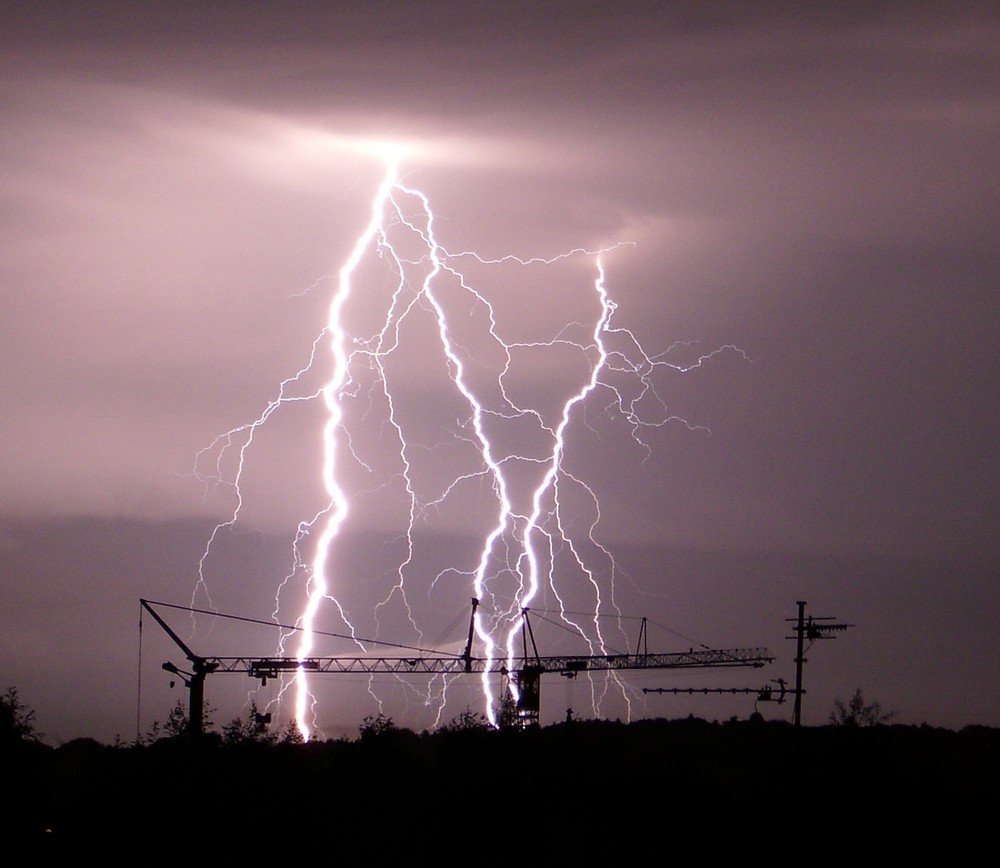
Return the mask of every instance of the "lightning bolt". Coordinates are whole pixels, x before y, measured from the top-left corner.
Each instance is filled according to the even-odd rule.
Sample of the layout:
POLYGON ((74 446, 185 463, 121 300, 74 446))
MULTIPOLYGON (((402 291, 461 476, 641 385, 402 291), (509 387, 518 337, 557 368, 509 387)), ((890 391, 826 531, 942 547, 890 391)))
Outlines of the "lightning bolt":
MULTIPOLYGON (((212 532, 201 557, 194 596, 208 593, 207 564, 218 536, 238 523, 243 507, 242 478, 255 436, 279 408, 292 402, 322 400, 327 412, 322 438, 325 504, 308 520, 299 523, 293 546, 292 567, 275 594, 275 621, 289 586, 305 584, 296 630, 281 637, 280 651, 294 640, 294 656, 303 660, 314 653, 319 612, 328 603, 356 637, 351 613, 341 600, 350 583, 337 572, 334 555, 358 500, 346 479, 350 465, 373 471, 354 442, 354 419, 381 409, 380 441, 391 444, 396 469, 382 486, 405 504, 404 550, 390 588, 374 608, 374 621, 396 598, 421 644, 424 637, 411 599, 417 526, 469 490, 488 491, 481 544, 474 565, 450 565, 436 575, 427 594, 449 575, 463 577, 480 603, 473 620, 479 655, 491 662, 503 658, 512 672, 526 612, 545 591, 555 600, 559 623, 586 643, 590 654, 608 654, 612 642, 624 643, 624 633, 606 636, 603 615, 622 616, 615 598, 615 559, 596 534, 601 517, 598 495, 579 473, 566 466, 572 431, 588 423, 586 406, 623 418, 635 442, 648 453, 643 432, 679 420, 657 393, 655 376, 661 368, 685 372, 736 346, 721 347, 682 365, 669 360, 670 351, 649 356, 631 330, 613 325, 616 307, 606 286, 605 257, 619 244, 597 250, 579 248, 547 258, 485 258, 471 251, 449 252, 437 239, 436 217, 426 194, 402 182, 398 156, 382 154, 386 170, 371 203, 369 219, 338 274, 325 325, 313 341, 304 367, 284 381, 256 419, 222 434, 197 457, 196 472, 205 481, 231 490, 233 510, 212 532), (588 301, 553 334, 518 341, 506 335, 511 312, 499 312, 496 297, 469 273, 512 268, 525 271, 581 262, 590 270, 588 301), (463 408, 450 432, 462 468, 443 483, 431 482, 426 456, 443 446, 418 442, 399 403, 406 384, 394 359, 403 353, 408 329, 423 329, 424 347, 436 346, 437 358, 424 351, 428 369, 446 373, 456 408, 463 408), (566 375, 561 398, 532 401, 523 362, 542 352, 556 352, 573 373, 566 375), (576 598, 588 596, 592 613, 582 618, 571 610, 566 596, 576 598), (376 292, 362 277, 375 261, 382 267, 376 292), (319 388, 307 386, 318 369, 327 371, 319 388), (374 325, 357 325, 368 313, 374 325)), ((300 669, 282 691, 294 686, 294 719, 306 740, 316 729, 315 703, 305 669, 300 669)), ((480 681, 486 713, 494 726, 502 699, 487 672, 480 681)), ((446 700, 443 680, 435 704, 438 723, 446 700)), ((628 691, 613 672, 609 678, 628 703, 628 691)), ((504 687, 516 702, 517 684, 504 687)), ((595 712, 601 699, 594 690, 595 712)))

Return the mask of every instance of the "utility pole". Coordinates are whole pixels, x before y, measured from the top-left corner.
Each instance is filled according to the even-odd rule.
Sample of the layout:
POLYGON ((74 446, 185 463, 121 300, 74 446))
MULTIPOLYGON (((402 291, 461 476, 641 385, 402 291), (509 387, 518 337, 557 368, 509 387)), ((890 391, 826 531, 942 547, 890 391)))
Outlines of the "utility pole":
POLYGON ((801 709, 803 666, 805 661, 803 644, 804 640, 804 617, 805 601, 797 601, 798 612, 796 629, 797 645, 795 661, 796 667, 796 675, 794 696, 793 717, 794 726, 799 727, 801 723, 801 709))
POLYGON ((832 621, 834 617, 823 617, 805 616, 806 601, 797 601, 797 618, 784 620, 797 624, 794 628, 795 636, 785 638, 796 640, 796 675, 794 692, 793 723, 795 727, 801 727, 801 709, 803 690, 803 665, 806 661, 805 655, 805 640, 808 639, 810 648, 815 640, 837 638, 827 633, 844 631, 854 625, 844 624, 816 623, 832 621))

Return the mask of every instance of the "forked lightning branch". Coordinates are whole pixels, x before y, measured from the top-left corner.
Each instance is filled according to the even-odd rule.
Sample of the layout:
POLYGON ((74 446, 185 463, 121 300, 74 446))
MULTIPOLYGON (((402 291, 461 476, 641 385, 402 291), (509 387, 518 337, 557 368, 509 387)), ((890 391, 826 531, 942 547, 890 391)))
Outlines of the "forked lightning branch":
MULTIPOLYGON (((322 508, 302 517, 290 546, 291 568, 276 584, 274 622, 294 622, 298 629, 285 632, 277 652, 303 660, 315 654, 320 625, 327 616, 354 635, 357 606, 351 585, 367 578, 339 573, 337 555, 358 509, 357 469, 371 469, 357 446, 364 437, 352 428, 357 418, 378 416, 379 437, 392 464, 394 501, 404 503, 401 552, 390 583, 375 592, 375 617, 392 602, 401 606, 413 634, 425 638, 418 606, 440 582, 461 580, 465 592, 454 596, 458 608, 474 598, 471 641, 480 669, 482 710, 494 725, 503 703, 518 701, 517 680, 494 681, 497 662, 507 661, 512 672, 526 613, 542 596, 560 626, 576 637, 590 655, 612 655, 627 641, 619 619, 614 556, 600 536, 601 512, 598 493, 572 458, 574 434, 597 418, 612 418, 638 444, 647 430, 678 420, 657 392, 661 372, 686 371, 733 347, 722 347, 679 363, 646 352, 632 331, 617 326, 605 261, 610 249, 558 251, 548 258, 454 252, 443 244, 429 196, 404 182, 397 160, 388 159, 364 226, 333 283, 326 322, 319 325, 303 367, 281 382, 258 416, 225 433, 199 455, 198 475, 226 485, 232 493, 232 512, 213 530, 201 559, 196 593, 211 599, 210 557, 222 532, 239 524, 245 506, 243 480, 253 460, 256 436, 290 402, 322 401, 327 418, 320 432, 323 462, 315 469, 326 495, 322 508), (476 555, 427 575, 417 566, 420 524, 454 504, 475 503, 473 522, 479 536, 476 555), (519 272, 536 275, 557 266, 577 283, 572 294, 552 289, 575 304, 554 327, 511 302, 519 272), (448 387, 440 428, 449 431, 456 462, 445 461, 415 423, 413 391, 424 387, 417 365, 448 387), (321 386, 303 390, 319 373, 321 386)), ((317 727, 317 703, 307 668, 301 667, 284 682, 278 702, 293 705, 296 724, 307 739, 317 727)), ((613 672, 600 687, 593 682, 589 701, 596 713, 609 690, 628 704, 628 687, 613 672)), ((426 699, 440 717, 447 700, 447 680, 441 676, 428 684, 426 699)), ((545 295, 546 280, 535 277, 538 294, 545 295)), ((357 650, 370 651, 370 643, 358 638, 357 650)))

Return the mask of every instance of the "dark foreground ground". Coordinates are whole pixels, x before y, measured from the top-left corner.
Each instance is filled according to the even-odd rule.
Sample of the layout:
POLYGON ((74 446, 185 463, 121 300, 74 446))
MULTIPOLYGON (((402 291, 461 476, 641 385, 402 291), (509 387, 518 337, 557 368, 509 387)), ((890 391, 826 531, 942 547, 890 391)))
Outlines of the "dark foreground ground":
POLYGON ((631 723, 577 722, 523 732, 472 729, 419 735, 402 729, 368 734, 358 740, 302 744, 223 743, 217 738, 195 745, 176 739, 117 748, 82 739, 55 749, 25 741, 2 747, 4 790, 3 830, 8 841, 26 842, 39 850, 69 848, 81 854, 140 840, 145 854, 160 850, 187 855, 263 841, 324 851, 336 864, 398 864, 435 857, 435 864, 532 863, 543 857, 583 860, 580 864, 613 864, 642 855, 643 863, 675 861, 670 854, 758 858, 765 854, 783 861, 869 861, 874 858, 945 853, 960 861, 979 843, 993 839, 1000 794, 1000 729, 971 727, 958 732, 927 727, 887 726, 802 728, 762 721, 718 723, 691 719, 631 723))

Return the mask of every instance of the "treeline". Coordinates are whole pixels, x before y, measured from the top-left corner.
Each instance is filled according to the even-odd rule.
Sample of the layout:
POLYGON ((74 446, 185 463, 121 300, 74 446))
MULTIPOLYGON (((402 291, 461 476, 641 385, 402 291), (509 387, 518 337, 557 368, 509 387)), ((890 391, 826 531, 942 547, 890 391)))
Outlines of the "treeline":
POLYGON ((1000 730, 980 726, 959 731, 894 725, 806 727, 763 721, 647 720, 635 722, 576 721, 533 730, 491 730, 473 719, 430 733, 414 733, 381 718, 365 720, 358 738, 302 744, 293 739, 209 736, 193 743, 181 735, 108 746, 84 738, 53 749, 29 738, 8 738, 1 749, 9 808, 3 814, 8 836, 37 839, 44 846, 121 840, 120 836, 183 833, 203 842, 228 842, 258 835, 291 835, 300 841, 335 840, 340 856, 360 865, 368 855, 378 864, 436 840, 448 852, 488 841, 498 848, 523 845, 529 852, 592 854, 593 838, 618 840, 626 849, 643 840, 710 834, 703 844, 715 848, 760 836, 760 843, 812 836, 843 842, 861 833, 884 835, 894 829, 912 843, 915 835, 955 835, 962 846, 981 831, 974 818, 1000 803, 1000 730))

